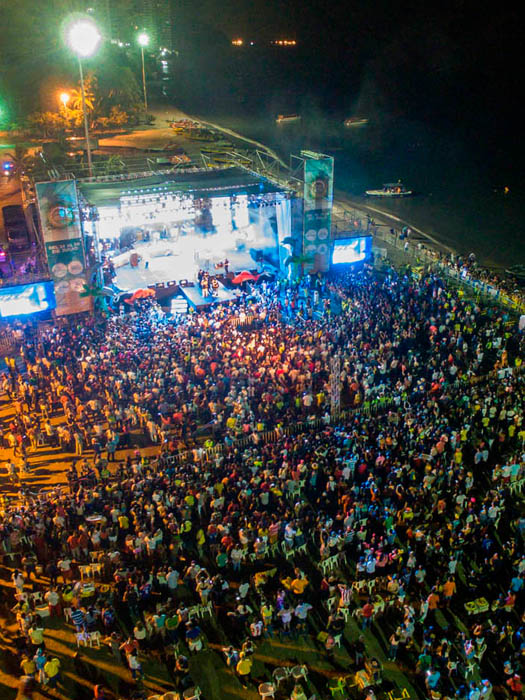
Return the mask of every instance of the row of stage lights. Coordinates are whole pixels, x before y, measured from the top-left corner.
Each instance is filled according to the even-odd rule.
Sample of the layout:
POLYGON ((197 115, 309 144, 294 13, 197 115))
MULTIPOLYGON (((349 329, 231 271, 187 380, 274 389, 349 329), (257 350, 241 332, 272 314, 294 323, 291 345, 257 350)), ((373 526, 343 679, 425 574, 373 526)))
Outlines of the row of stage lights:
MULTIPOLYGON (((185 197, 175 196, 167 194, 163 196, 159 194, 153 195, 131 195, 127 193, 120 199, 121 208, 125 209, 140 208, 150 205, 155 205, 150 213, 150 218, 154 219, 156 214, 175 212, 179 213, 183 212, 192 213, 207 207, 215 209, 219 207, 213 205, 209 199, 205 205, 203 198, 195 199, 190 196, 185 197)), ((224 201, 222 205, 223 209, 240 207, 263 208, 274 206, 277 200, 276 195, 249 195, 240 201, 235 194, 228 200, 224 201)), ((81 208, 81 220, 86 221, 96 221, 100 219, 98 209, 92 205, 81 208)), ((131 217, 131 212, 127 212, 127 218, 131 217)))

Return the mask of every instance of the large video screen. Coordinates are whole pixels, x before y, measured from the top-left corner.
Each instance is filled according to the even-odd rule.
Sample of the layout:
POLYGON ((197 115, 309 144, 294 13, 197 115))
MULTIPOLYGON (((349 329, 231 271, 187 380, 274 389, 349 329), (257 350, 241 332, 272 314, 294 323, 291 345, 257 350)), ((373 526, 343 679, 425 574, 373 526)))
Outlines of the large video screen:
POLYGON ((362 263, 371 258, 372 246, 372 236, 361 236, 358 237, 339 239, 335 241, 332 256, 332 264, 351 264, 362 263))
POLYGON ((47 281, 0 289, 0 317, 7 317, 25 315, 49 310, 55 308, 56 304, 55 296, 53 286, 53 282, 47 281))

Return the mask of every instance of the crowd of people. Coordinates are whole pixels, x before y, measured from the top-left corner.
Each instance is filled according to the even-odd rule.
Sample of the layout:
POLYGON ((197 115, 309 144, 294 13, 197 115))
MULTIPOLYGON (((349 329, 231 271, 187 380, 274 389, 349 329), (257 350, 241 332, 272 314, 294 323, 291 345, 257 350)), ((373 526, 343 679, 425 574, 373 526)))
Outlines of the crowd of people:
POLYGON ((384 228, 380 232, 375 226, 375 222, 369 222, 375 235, 386 236, 387 241, 397 247, 402 247, 405 252, 423 263, 433 263, 440 266, 442 273, 469 286, 478 294, 496 297, 523 314, 525 307, 524 271, 520 265, 511 268, 504 274, 481 264, 474 253, 464 254, 453 252, 446 253, 433 247, 427 245, 420 239, 413 239, 409 227, 404 227, 401 232, 391 227, 387 235, 384 228))
POLYGON ((99 634, 117 663, 125 663, 133 680, 141 680, 143 661, 154 653, 165 663, 174 687, 182 691, 198 684, 187 658, 218 645, 225 663, 246 687, 281 683, 274 671, 284 660, 254 664, 261 641, 286 636, 313 647, 334 669, 321 683, 306 668, 282 681, 288 697, 326 696, 336 675, 342 688, 361 678, 354 692, 373 697, 388 680, 388 666, 397 665, 419 695, 434 700, 491 698, 496 691, 521 698, 525 643, 523 599, 525 521, 518 491, 525 469, 523 340, 516 321, 497 308, 481 307, 428 271, 416 278, 391 272, 380 277, 368 272, 329 279, 321 283, 264 283, 251 298, 217 309, 170 320, 147 301, 140 310, 99 323, 50 329, 24 341, 22 366, 10 365, 1 386, 13 410, 5 427, 5 443, 11 450, 4 479, 18 483, 31 469, 31 456, 52 447, 73 457, 67 488, 37 495, 28 493, 4 506, 0 526, 0 550, 12 570, 22 675, 55 687, 61 683, 60 660, 45 651, 45 620, 37 614, 41 602, 51 615, 66 614, 77 635, 99 634), (95 564, 97 584, 81 576, 82 567, 95 564), (330 409, 335 390, 344 412, 339 419, 330 409), (158 457, 147 459, 143 447, 158 445, 158 457), (331 358, 339 356, 339 377, 331 376, 331 358), (371 637, 383 648, 380 655, 371 653, 371 637))

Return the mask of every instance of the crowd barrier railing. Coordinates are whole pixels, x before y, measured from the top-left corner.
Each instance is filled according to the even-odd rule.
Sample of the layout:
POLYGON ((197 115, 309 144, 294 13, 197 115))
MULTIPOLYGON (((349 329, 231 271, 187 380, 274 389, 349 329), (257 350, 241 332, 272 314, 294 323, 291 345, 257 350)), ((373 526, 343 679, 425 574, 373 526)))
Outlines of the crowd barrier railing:
POLYGON ((331 425, 342 425, 360 414, 371 415, 378 415, 389 410, 396 405, 395 399, 382 397, 365 402, 360 406, 342 411, 328 420, 324 417, 301 421, 285 427, 280 426, 270 430, 258 431, 233 440, 229 443, 219 443, 209 447, 199 447, 187 450, 182 450, 174 454, 162 456, 166 464, 170 465, 189 461, 202 463, 209 462, 231 450, 274 442, 283 437, 325 428, 331 425))
MULTIPOLYGON (((347 409, 329 417, 316 417, 285 426, 279 426, 270 430, 257 431, 233 440, 228 443, 219 443, 209 447, 199 447, 187 450, 182 450, 174 454, 162 456, 167 465, 190 461, 197 463, 205 463, 214 461, 216 457, 224 454, 231 450, 244 448, 274 442, 283 437, 316 430, 332 425, 344 425, 359 415, 373 416, 391 412, 398 413, 402 412, 400 397, 377 397, 365 401, 359 406, 347 409)), ((497 368, 484 375, 469 377, 465 379, 456 379, 454 386, 459 388, 464 381, 468 381, 472 386, 495 379, 502 379, 506 376, 522 374, 524 370, 522 365, 515 367, 503 367, 497 368)))
POLYGON ((403 252, 417 263, 425 262, 438 265, 442 273, 452 281, 467 288, 477 296, 484 296, 489 300, 517 312, 525 313, 525 300, 516 295, 512 295, 487 282, 465 274, 443 261, 438 252, 426 247, 419 247, 419 244, 402 242, 397 235, 393 235, 388 232, 375 229, 374 236, 383 240, 403 252))

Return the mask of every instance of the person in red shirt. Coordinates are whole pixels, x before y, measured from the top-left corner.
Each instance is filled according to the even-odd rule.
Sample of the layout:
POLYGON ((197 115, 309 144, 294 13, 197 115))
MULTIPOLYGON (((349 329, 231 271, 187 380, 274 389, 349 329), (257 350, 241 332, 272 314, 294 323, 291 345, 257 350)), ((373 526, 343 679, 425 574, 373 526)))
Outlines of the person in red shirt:
POLYGON ((374 608, 370 600, 370 598, 361 609, 362 627, 363 631, 371 625, 374 608))
POLYGON ((89 536, 84 530, 80 530, 78 537, 78 542, 81 553, 86 560, 89 555, 89 549, 88 551, 89 543, 89 536))
POLYGON ((67 542, 70 548, 71 554, 74 559, 80 559, 80 550, 78 536, 74 533, 68 537, 67 542))
POLYGON ((515 674, 505 682, 510 690, 511 696, 514 700, 522 697, 523 686, 519 674, 515 674))

